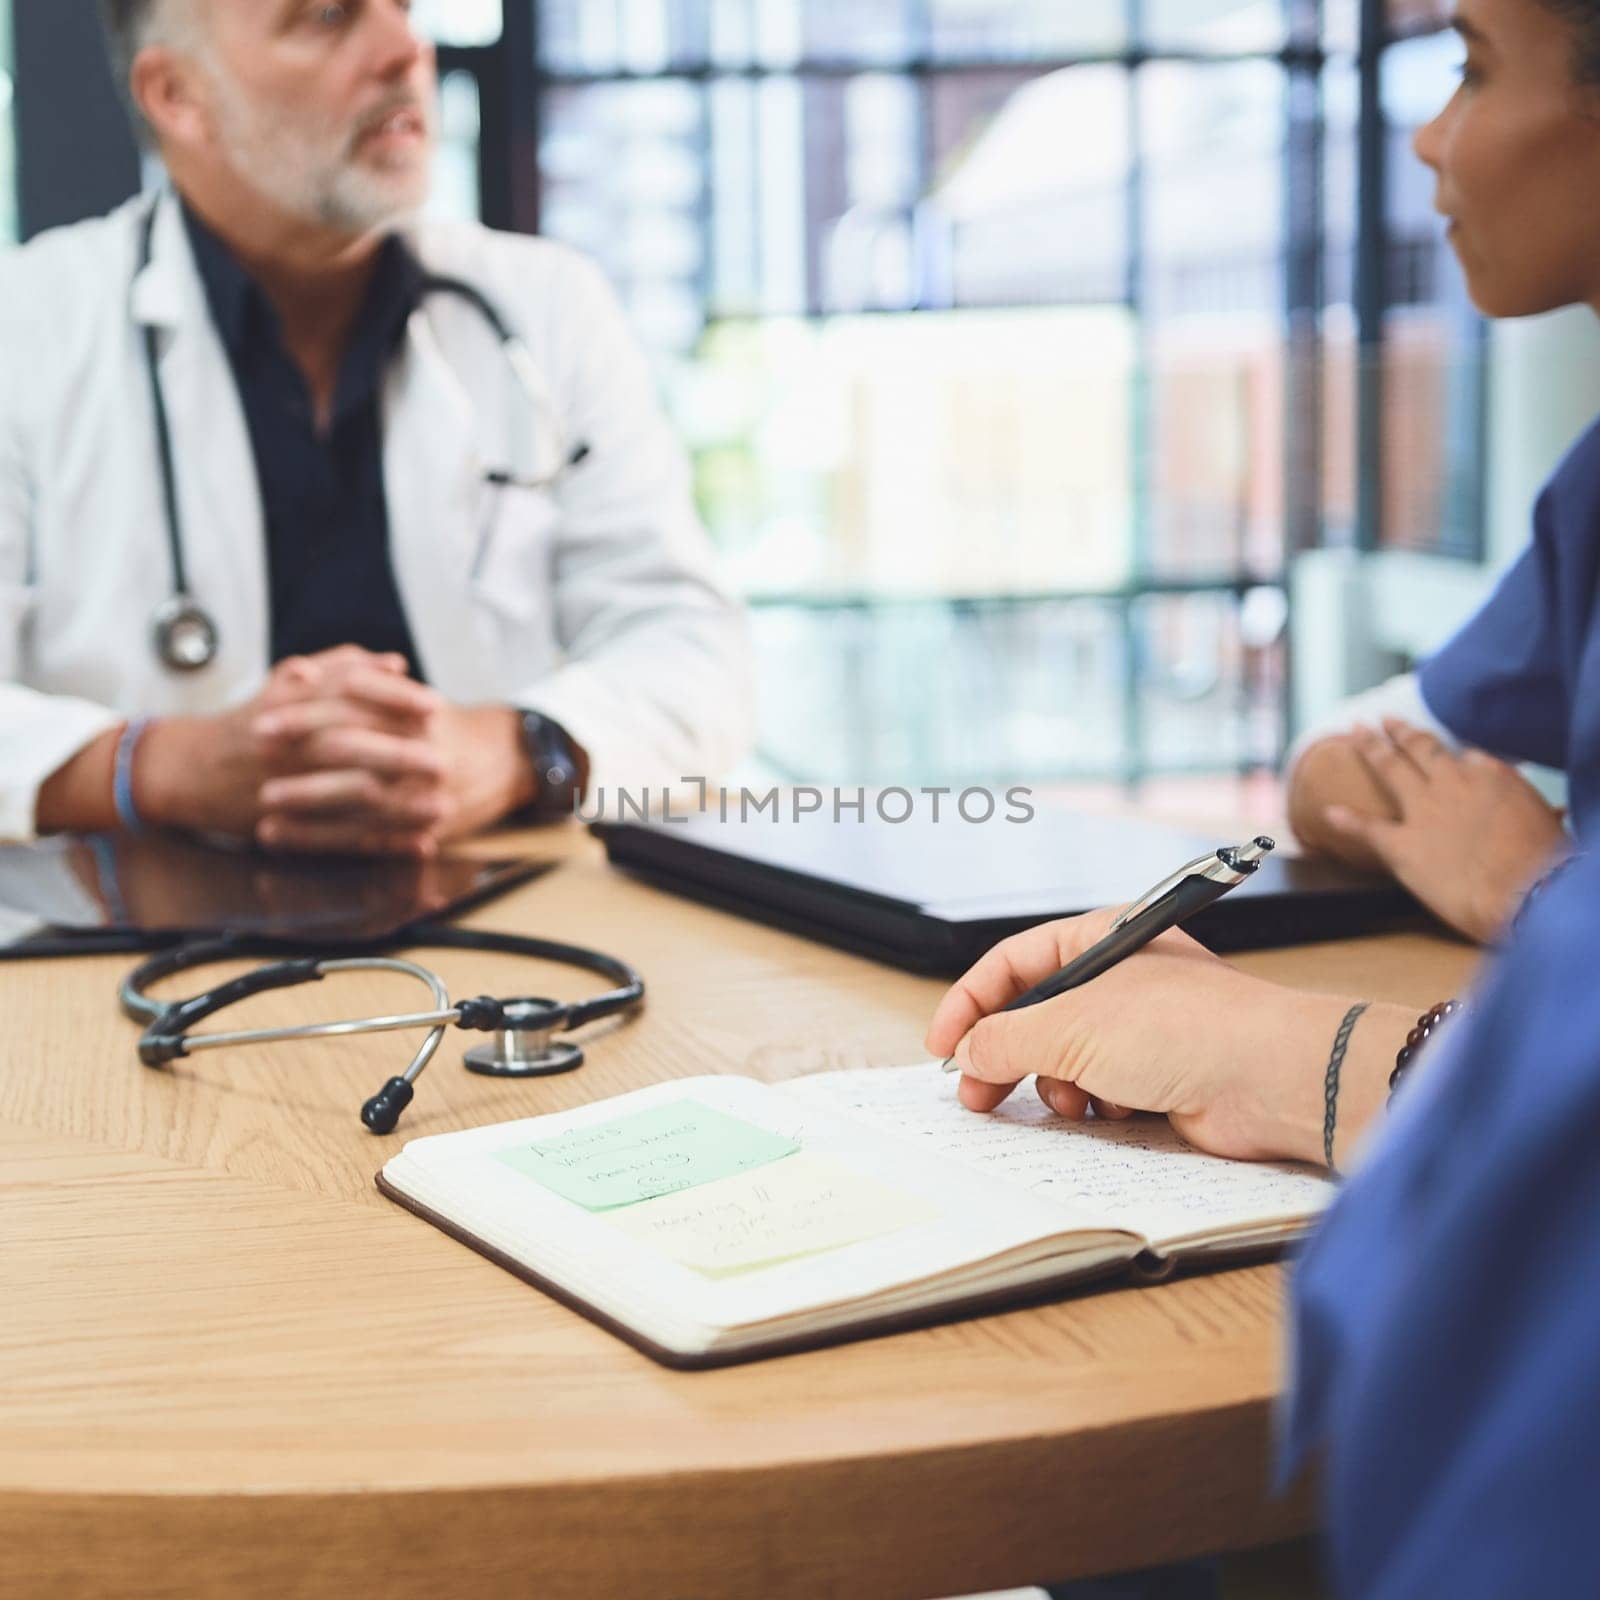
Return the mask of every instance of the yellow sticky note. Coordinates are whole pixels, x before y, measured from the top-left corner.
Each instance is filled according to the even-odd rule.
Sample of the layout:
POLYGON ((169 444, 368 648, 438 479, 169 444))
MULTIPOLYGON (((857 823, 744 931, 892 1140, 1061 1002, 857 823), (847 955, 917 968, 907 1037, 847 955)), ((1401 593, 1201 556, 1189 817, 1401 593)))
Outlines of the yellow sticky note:
POLYGON ((646 1201, 606 1217, 611 1224, 683 1264, 711 1277, 730 1276, 892 1233, 939 1215, 935 1207, 920 1198, 891 1188, 833 1161, 801 1152, 767 1166, 678 1193, 646 1201))

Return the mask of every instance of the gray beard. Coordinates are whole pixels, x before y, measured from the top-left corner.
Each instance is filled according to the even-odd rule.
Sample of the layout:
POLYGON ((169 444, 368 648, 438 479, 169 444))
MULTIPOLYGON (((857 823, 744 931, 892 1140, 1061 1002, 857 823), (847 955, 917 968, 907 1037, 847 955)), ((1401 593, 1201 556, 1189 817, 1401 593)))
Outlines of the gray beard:
POLYGON ((431 176, 426 164, 414 173, 385 175, 360 170, 348 154, 332 158, 299 126, 286 120, 250 122, 229 104, 217 132, 229 163, 245 182, 287 214, 354 236, 394 227, 414 215, 427 203, 431 176))

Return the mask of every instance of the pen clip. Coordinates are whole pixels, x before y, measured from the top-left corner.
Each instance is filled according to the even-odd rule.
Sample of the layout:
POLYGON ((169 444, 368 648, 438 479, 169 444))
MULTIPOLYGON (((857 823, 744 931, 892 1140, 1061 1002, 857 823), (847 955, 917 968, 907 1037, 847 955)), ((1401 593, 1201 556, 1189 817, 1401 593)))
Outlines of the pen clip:
POLYGON ((1274 841, 1264 836, 1258 836, 1244 845, 1225 847, 1203 854, 1173 872, 1118 915, 1109 929, 1114 933, 1179 887, 1189 877, 1200 877, 1221 882, 1231 887, 1253 874, 1264 856, 1274 848, 1274 841))

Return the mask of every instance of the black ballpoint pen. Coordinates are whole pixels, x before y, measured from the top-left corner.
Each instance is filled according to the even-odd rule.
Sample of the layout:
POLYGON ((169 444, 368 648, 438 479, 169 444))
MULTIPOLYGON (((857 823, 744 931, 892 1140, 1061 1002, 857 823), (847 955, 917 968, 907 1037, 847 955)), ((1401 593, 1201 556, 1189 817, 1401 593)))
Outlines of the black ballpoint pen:
MULTIPOLYGON (((1106 936, 1054 974, 1040 981, 1000 1009, 1007 1012, 1022 1009, 1054 998, 1097 977, 1174 926, 1189 919, 1256 873, 1262 859, 1275 848, 1275 840, 1259 835, 1246 844, 1220 848, 1181 867, 1120 914, 1106 936)), ((942 1063, 944 1072, 958 1071, 954 1056, 942 1063)))

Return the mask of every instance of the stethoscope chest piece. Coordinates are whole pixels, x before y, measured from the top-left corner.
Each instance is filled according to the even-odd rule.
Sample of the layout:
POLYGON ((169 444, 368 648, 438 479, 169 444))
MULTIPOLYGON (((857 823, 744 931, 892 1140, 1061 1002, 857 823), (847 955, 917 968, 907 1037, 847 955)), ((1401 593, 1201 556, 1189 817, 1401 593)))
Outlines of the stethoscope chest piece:
POLYGON ((521 1078, 556 1075, 577 1069, 585 1061, 582 1047, 569 1040, 556 1040, 553 1035, 567 1026, 572 1008, 552 1000, 528 999, 505 1005, 505 1014, 512 1027, 495 1031, 490 1042, 467 1050, 464 1059, 467 1070, 482 1075, 500 1078, 521 1078))
POLYGON ((219 639, 217 626, 208 613, 187 594, 175 594, 162 603, 152 618, 152 631, 155 647, 162 662, 175 672, 196 672, 210 665, 218 653, 219 639))
POLYGON ((584 1054, 581 1047, 569 1041, 551 1041, 542 1046, 533 1046, 520 1031, 497 1034, 493 1043, 473 1047, 466 1052, 464 1059, 467 1069, 481 1075, 503 1078, 519 1078, 556 1075, 577 1069, 583 1064, 584 1054))

